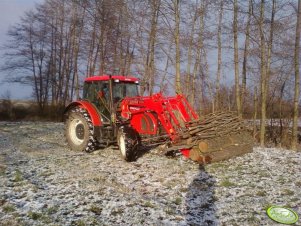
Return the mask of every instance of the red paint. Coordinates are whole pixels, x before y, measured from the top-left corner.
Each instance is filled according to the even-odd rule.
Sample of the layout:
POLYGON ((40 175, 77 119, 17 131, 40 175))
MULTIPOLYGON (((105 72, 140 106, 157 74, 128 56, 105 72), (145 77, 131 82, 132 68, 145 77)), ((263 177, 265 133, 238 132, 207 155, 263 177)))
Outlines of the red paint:
POLYGON ((184 156, 188 158, 189 158, 190 150, 191 149, 181 149, 180 151, 182 154, 184 156))
POLYGON ((177 95, 174 97, 163 97, 161 93, 158 93, 151 96, 145 97, 130 97, 124 98, 121 104, 121 116, 125 119, 130 119, 133 127, 139 132, 146 134, 152 135, 156 134, 156 131, 152 131, 152 127, 157 129, 159 121, 172 141, 176 143, 179 137, 181 130, 185 128, 185 123, 194 120, 199 119, 197 115, 189 104, 187 100, 181 95, 177 95), (142 123, 141 121, 146 119, 141 115, 148 114, 151 118, 149 122, 154 124, 152 125, 148 124, 149 129, 143 130, 141 127, 142 123))
MULTIPOLYGON (((140 81, 138 79, 133 77, 129 77, 118 75, 115 75, 111 76, 111 78, 114 80, 118 80, 122 82, 136 82, 140 81)), ((85 79, 85 82, 100 81, 108 81, 110 79, 110 76, 108 75, 103 75, 101 76, 92 76, 85 79)))
POLYGON ((137 113, 133 115, 132 114, 131 122, 130 122, 132 127, 140 134, 155 135, 156 135, 157 131, 157 120, 153 114, 149 112, 140 112, 142 113, 137 113))
POLYGON ((102 125, 101 121, 101 117, 98 113, 94 106, 90 103, 87 101, 75 101, 68 105, 65 111, 66 112, 73 107, 79 106, 80 107, 86 110, 89 114, 91 118, 91 120, 94 126, 100 126, 102 125))

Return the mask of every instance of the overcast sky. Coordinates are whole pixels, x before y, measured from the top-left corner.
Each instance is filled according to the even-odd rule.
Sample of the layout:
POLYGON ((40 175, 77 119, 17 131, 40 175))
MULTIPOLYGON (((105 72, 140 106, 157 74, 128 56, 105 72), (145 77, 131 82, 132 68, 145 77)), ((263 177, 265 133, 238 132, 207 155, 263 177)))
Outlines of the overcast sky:
MULTIPOLYGON (((0 46, 3 46, 8 39, 7 34, 9 27, 13 25, 19 21, 24 12, 34 8, 35 4, 45 0, 0 0, 0 46)), ((10 98, 17 99, 27 99, 31 98, 31 87, 22 87, 19 85, 3 83, 3 79, 6 75, 2 72, 0 72, 0 99, 5 96, 8 91, 12 97, 10 98)), ((0 49, 0 64, 4 63, 3 62, 2 57, 3 51, 2 53, 0 49)))

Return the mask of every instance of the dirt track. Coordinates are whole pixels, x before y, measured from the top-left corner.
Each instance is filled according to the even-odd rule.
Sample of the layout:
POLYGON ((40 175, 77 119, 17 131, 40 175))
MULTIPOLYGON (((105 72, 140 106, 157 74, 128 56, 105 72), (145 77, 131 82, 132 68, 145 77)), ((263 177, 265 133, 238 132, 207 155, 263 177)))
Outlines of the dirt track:
MULTIPOLYGON (((278 225, 268 218, 265 213, 265 208, 272 204, 290 206, 301 215, 301 152, 294 153, 290 151, 277 149, 263 149, 255 148, 253 153, 223 162, 201 167, 182 158, 172 159, 148 153, 133 163, 127 163, 121 160, 118 150, 109 148, 90 154, 71 152, 65 145, 63 133, 63 123, 16 123, 0 122, 0 225, 160 225, 278 225)), ((296 224, 301 225, 300 221, 296 224)))

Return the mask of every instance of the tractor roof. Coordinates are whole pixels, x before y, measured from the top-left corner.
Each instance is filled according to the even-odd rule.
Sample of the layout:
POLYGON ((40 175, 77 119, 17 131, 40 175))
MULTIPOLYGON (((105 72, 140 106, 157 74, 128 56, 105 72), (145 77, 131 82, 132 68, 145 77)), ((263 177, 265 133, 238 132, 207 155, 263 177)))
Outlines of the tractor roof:
MULTIPOLYGON (((124 76, 118 75, 112 75, 111 77, 112 79, 126 82, 133 82, 137 83, 139 80, 137 78, 124 76)), ((100 76, 95 76, 89 77, 85 79, 85 82, 100 81, 107 81, 111 78, 110 77, 109 75, 104 75, 100 76)))

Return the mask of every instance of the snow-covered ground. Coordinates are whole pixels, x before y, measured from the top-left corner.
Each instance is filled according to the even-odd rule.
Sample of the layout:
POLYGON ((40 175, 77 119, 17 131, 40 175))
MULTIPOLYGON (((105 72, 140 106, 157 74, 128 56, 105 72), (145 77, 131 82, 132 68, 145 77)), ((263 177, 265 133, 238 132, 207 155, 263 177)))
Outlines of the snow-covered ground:
MULTIPOLYGON (((113 147, 98 151, 91 154, 72 152, 65 145, 62 123, 35 123, 26 122, 18 123, 0 122, 0 225, 156 225, 279 225, 268 218, 264 210, 270 205, 289 206, 301 216, 301 152, 294 152, 287 150, 254 148, 253 152, 240 157, 202 167, 183 158, 168 158, 150 153, 146 154, 133 163, 125 163, 119 156, 119 152, 113 147)), ((296 225, 301 225, 300 219, 296 225)))

